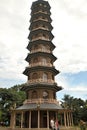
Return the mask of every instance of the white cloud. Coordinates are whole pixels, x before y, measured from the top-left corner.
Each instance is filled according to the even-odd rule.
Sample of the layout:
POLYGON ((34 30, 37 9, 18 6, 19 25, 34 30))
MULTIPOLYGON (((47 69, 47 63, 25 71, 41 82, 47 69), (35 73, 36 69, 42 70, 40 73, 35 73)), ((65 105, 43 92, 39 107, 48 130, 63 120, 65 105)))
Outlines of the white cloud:
POLYGON ((85 1, 79 0, 81 1, 76 0, 76 1, 67 0, 67 1, 62 0, 57 2, 60 6, 60 7, 56 9, 57 13, 56 12, 54 13, 53 11, 53 15, 52 17, 54 18, 53 21, 54 30, 53 31, 55 38, 53 41, 57 48, 56 48, 54 52, 57 57, 59 58, 55 64, 62 72, 70 72, 74 73, 82 71, 86 71, 87 69, 87 57, 86 59, 87 51, 86 52, 87 44, 87 9, 87 2, 85 1), (85 12, 84 9, 84 5, 85 7, 85 12), (77 1, 77 5, 76 3, 77 1))
POLYGON ((28 42, 27 37, 29 32, 28 30, 29 22, 27 14, 28 16, 28 14, 27 10, 29 5, 27 4, 28 2, 27 0, 23 1, 12 0, 14 1, 9 0, 9 2, 7 2, 4 0, 2 1, 0 1, 0 22, 1 20, 0 29, 0 78, 19 79, 25 79, 23 75, 22 74, 27 63, 24 60, 27 54, 26 45, 27 47, 28 42), (20 4, 21 2, 21 6, 20 4), (20 6, 20 10, 19 8, 20 6), (26 18, 27 16, 27 19, 26 18))
POLYGON ((87 85, 84 84, 79 82, 78 84, 74 84, 74 85, 69 82, 69 78, 63 75, 62 75, 58 77, 56 77, 56 80, 59 86, 61 85, 63 88, 62 90, 57 93, 57 98, 61 100, 61 96, 63 98, 64 95, 67 94, 74 97, 79 98, 83 98, 81 99, 86 100, 87 98, 87 85))

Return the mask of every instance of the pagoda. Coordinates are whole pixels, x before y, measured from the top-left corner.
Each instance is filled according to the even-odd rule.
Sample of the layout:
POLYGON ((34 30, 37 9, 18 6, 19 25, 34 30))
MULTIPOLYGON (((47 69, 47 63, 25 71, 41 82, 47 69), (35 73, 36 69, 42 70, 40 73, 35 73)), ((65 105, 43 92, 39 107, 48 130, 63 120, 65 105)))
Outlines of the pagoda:
POLYGON ((48 130, 50 129, 50 119, 53 117, 59 120, 57 115, 61 114, 61 117, 60 124, 66 126, 71 126, 72 124, 72 116, 71 111, 67 111, 63 109, 59 103, 56 98, 56 92, 62 90, 62 87, 57 85, 55 81, 55 76, 60 73, 58 72, 60 71, 55 68, 54 63, 57 59, 53 54, 53 50, 55 49, 55 45, 51 42, 54 37, 52 31, 53 28, 51 24, 52 20, 51 18, 51 14, 50 10, 51 8, 48 2, 43 0, 38 0, 34 2, 33 1, 31 8, 31 13, 30 26, 29 28, 30 32, 28 37, 29 41, 27 48, 29 52, 25 60, 28 62, 28 66, 24 70, 23 74, 27 76, 27 81, 26 85, 21 89, 26 92, 26 99, 23 104, 23 105, 19 107, 12 110, 11 113, 11 128, 16 130, 16 126, 25 129, 23 128, 31 129, 31 130, 35 128, 43 130, 44 128, 48 130), (20 121, 19 124, 17 123, 17 119, 21 120, 20 121))

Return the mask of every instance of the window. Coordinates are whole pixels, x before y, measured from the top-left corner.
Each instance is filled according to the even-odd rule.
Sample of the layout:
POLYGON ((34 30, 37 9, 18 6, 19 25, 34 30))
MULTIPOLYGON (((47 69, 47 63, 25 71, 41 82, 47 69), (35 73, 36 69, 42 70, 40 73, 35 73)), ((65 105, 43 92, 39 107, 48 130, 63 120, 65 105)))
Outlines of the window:
POLYGON ((38 49, 38 45, 34 45, 34 50, 38 49))
POLYGON ((41 2, 39 5, 42 6, 41 2))
POLYGON ((47 26, 43 25, 41 25, 45 28, 47 26))
POLYGON ((33 99, 37 98, 37 92, 35 91, 32 92, 32 97, 33 99))
POLYGON ((48 93, 49 92, 45 91, 43 93, 43 98, 46 99, 48 98, 48 93))
POLYGON ((42 48, 43 51, 47 51, 48 49, 46 48, 48 47, 43 45, 42 48))
POLYGON ((47 7, 47 5, 44 5, 44 7, 47 7))
POLYGON ((43 80, 46 81, 47 81, 47 74, 45 73, 43 73, 43 80))
POLYGON ((52 80, 54 80, 54 75, 52 75, 52 80))
POLYGON ((46 38, 46 35, 44 33, 43 36, 44 37, 46 38))
POLYGON ((33 79, 37 79, 38 77, 37 73, 33 73, 32 78, 33 79))
POLYGON ((36 29, 38 26, 38 24, 36 24, 35 27, 36 29))
POLYGON ((38 62, 38 58, 34 58, 33 61, 33 63, 37 63, 38 62))
POLYGON ((42 63, 44 64, 48 63, 47 62, 45 58, 42 58, 42 63))

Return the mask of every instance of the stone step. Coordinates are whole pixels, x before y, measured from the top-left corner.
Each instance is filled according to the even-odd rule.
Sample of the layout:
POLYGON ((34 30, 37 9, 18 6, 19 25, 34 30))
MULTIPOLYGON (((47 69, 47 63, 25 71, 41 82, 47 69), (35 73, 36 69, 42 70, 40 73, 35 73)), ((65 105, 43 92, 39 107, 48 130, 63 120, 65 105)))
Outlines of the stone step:
MULTIPOLYGON (((33 129, 25 128, 13 128, 15 129, 4 127, 0 127, 0 130, 50 130, 52 129, 44 128, 38 128, 40 129, 36 128, 31 128, 33 129)), ((60 130, 80 130, 80 128, 78 127, 60 127, 60 130)))

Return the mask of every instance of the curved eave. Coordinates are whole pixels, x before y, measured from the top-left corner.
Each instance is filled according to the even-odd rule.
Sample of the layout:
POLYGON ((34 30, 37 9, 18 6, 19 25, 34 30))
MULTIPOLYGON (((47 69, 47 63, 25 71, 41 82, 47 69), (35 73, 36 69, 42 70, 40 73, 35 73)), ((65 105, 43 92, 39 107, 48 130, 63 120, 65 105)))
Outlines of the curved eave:
MULTIPOLYGON (((28 39, 31 39, 33 35, 37 35, 41 33, 41 34, 45 34, 49 35, 49 38, 52 39, 54 38, 53 33, 52 35, 51 31, 42 29, 37 28, 39 29, 31 31, 28 37, 28 39)), ((37 37, 38 39, 38 36, 37 37)))
MULTIPOLYGON (((35 16, 41 16, 39 15, 47 17, 51 22, 52 20, 50 16, 52 14, 50 12, 46 13, 42 11, 37 11, 36 9, 35 13, 33 10, 31 13, 31 19, 35 16)), ((44 9, 44 11, 45 11, 45 10, 44 9)))
POLYGON ((33 84, 25 83, 27 84, 20 89, 23 91, 33 90, 36 89, 41 89, 52 90, 56 92, 61 91, 63 88, 61 86, 57 86, 57 84, 55 83, 31 83, 33 84))
POLYGON ((60 73, 58 69, 57 71, 54 67, 42 66, 36 66, 32 67, 26 67, 24 72, 22 73, 28 76, 30 74, 28 73, 39 71, 41 70, 42 71, 52 72, 55 76, 56 75, 60 73))
POLYGON ((54 50, 55 49, 55 45, 50 41, 42 40, 41 39, 34 41, 30 41, 27 47, 28 50, 31 50, 31 47, 34 45, 40 44, 47 45, 51 47, 51 50, 54 50))
POLYGON ((36 110, 34 109, 47 110, 62 110, 63 109, 60 105, 56 103, 57 104, 53 103, 45 103, 39 104, 39 108, 37 103, 27 103, 29 104, 25 104, 21 106, 18 108, 15 109, 18 110, 34 110, 32 109, 36 110))
POLYGON ((29 28, 30 31, 33 27, 34 26, 37 24, 43 24, 49 27, 50 32, 53 28, 51 24, 49 22, 41 20, 36 21, 32 22, 29 28))
POLYGON ((53 61, 53 62, 57 59, 52 53, 42 52, 36 52, 34 53, 29 53, 27 57, 24 59, 28 62, 29 62, 31 58, 39 56, 48 57, 52 59, 53 61))
POLYGON ((40 10, 43 10, 42 13, 47 14, 50 16, 51 16, 51 14, 50 10, 47 9, 43 7, 40 7, 38 11, 37 8, 33 8, 35 9, 31 10, 31 14, 30 15, 32 16, 37 13, 40 12, 42 11, 40 10))
POLYGON ((44 18, 47 18, 48 22, 50 22, 51 24, 52 20, 49 14, 46 14, 42 12, 38 12, 38 13, 33 14, 30 20, 30 22, 31 22, 35 21, 33 20, 38 21, 39 17, 45 17, 41 20, 46 21, 44 18), (38 17, 38 18, 37 19, 37 17, 38 17))

